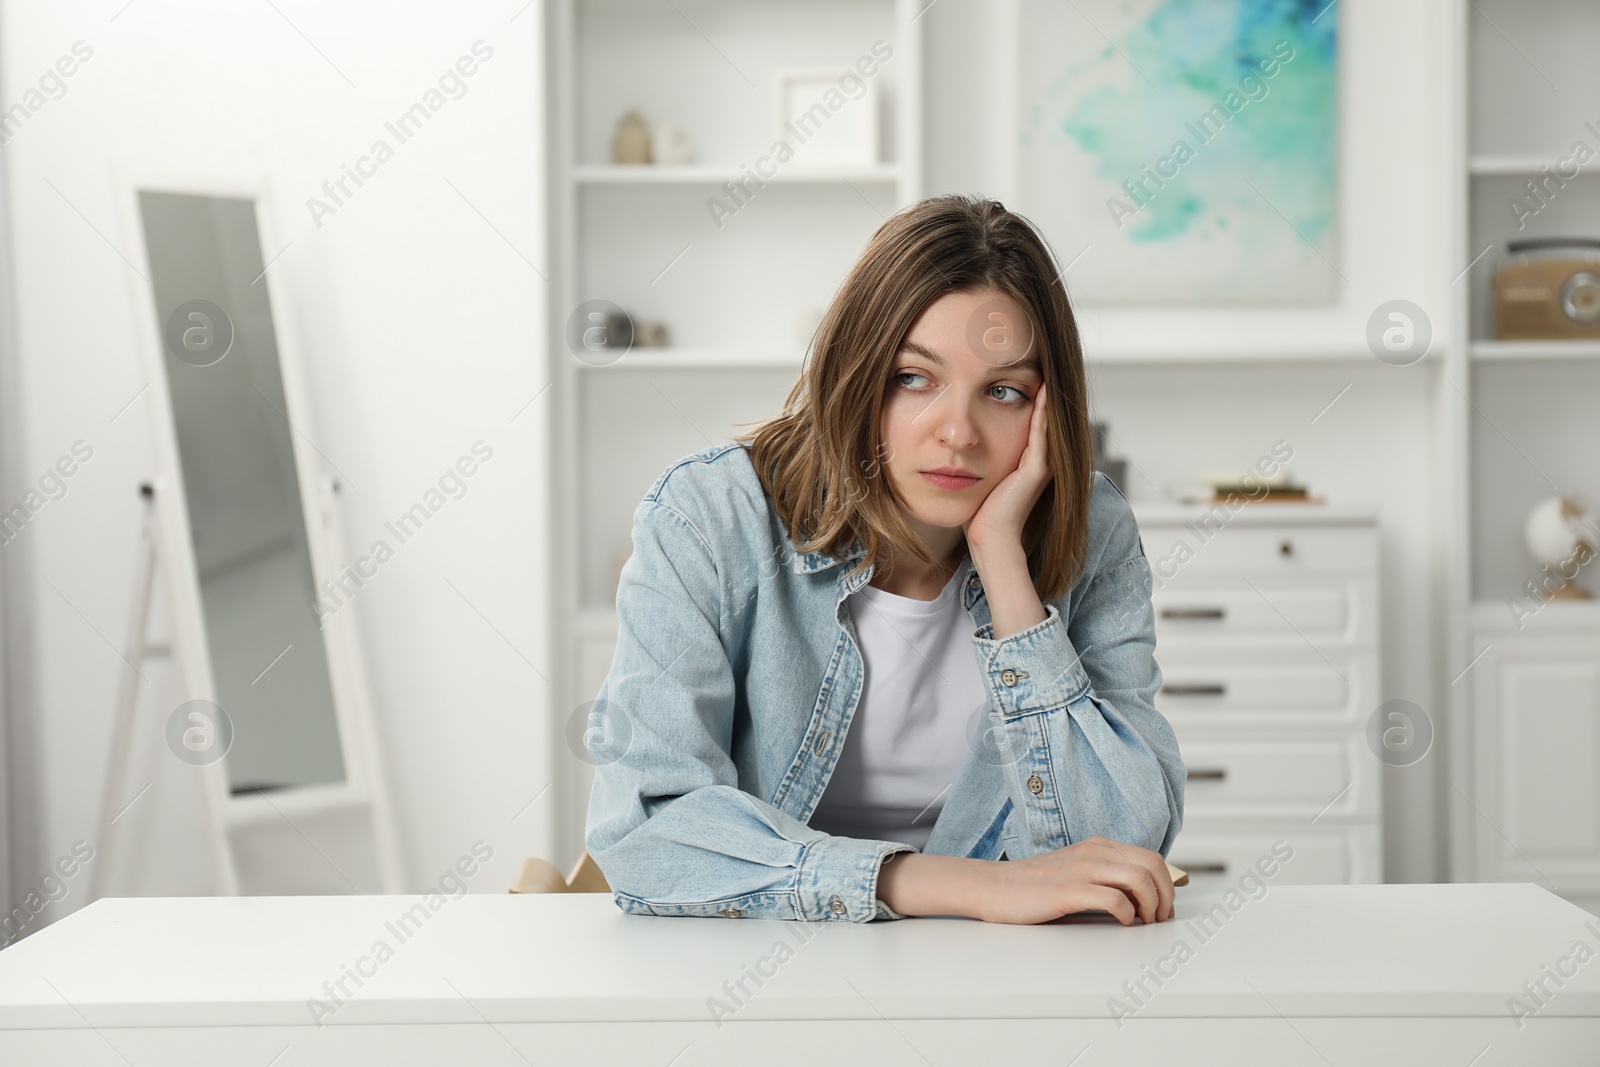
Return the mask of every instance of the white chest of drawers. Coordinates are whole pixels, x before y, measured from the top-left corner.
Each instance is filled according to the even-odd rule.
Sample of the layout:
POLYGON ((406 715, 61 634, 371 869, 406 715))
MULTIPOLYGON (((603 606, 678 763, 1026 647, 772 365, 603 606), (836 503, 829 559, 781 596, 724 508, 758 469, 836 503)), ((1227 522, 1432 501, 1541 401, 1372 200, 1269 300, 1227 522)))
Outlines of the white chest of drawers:
POLYGON ((1173 725, 1188 771, 1184 827, 1168 858, 1199 883, 1233 884, 1281 841, 1293 848, 1293 858, 1278 865, 1272 884, 1381 883, 1381 773, 1384 763, 1368 738, 1368 723, 1380 705, 1378 531, 1371 512, 1304 504, 1248 503, 1242 506, 1133 505, 1153 577, 1157 662, 1164 678, 1155 704, 1173 725))

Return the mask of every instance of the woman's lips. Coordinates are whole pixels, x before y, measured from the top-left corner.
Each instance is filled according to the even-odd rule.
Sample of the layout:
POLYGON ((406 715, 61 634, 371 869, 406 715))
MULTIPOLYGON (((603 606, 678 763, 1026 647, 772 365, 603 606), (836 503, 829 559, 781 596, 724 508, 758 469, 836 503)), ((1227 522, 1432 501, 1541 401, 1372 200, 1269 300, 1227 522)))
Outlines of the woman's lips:
POLYGON ((968 477, 940 474, 935 474, 923 471, 920 475, 940 488, 951 490, 962 490, 971 486, 981 479, 974 477, 968 477))

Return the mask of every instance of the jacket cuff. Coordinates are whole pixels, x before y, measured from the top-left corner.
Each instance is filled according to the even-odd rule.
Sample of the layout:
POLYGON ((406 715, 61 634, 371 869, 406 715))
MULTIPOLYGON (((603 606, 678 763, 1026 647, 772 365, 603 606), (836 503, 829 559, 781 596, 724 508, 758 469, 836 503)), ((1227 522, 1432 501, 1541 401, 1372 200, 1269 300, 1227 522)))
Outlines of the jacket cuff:
POLYGON ((1081 657, 1071 644, 1058 608, 1054 603, 1046 603, 1047 618, 1026 630, 1002 639, 993 638, 993 623, 985 623, 975 631, 973 639, 983 677, 993 705, 1001 711, 1003 718, 1066 706, 1091 688, 1090 680, 1080 661, 1081 657))
POLYGON ((869 840, 827 835, 807 845, 799 865, 796 897, 802 921, 841 921, 865 923, 879 918, 904 919, 876 897, 878 875, 884 859, 893 853, 918 851, 912 846, 897 842, 869 840))

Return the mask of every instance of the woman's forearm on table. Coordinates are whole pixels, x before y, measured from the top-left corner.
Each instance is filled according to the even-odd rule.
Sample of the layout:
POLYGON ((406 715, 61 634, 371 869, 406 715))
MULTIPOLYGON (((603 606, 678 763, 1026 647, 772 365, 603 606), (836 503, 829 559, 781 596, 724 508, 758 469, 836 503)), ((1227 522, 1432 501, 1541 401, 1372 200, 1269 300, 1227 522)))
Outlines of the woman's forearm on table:
POLYGON ((918 853, 896 853, 880 866, 876 896, 899 914, 905 916, 948 915, 981 918, 988 880, 995 861, 918 853))

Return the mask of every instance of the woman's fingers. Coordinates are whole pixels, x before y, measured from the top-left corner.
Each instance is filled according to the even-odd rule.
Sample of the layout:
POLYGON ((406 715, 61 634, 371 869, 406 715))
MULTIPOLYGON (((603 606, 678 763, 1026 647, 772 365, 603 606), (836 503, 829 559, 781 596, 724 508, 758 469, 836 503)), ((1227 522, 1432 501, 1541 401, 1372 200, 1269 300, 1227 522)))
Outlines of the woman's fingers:
POLYGON ((1096 884, 1084 884, 1076 888, 1070 911, 1103 910, 1113 915, 1125 926, 1131 926, 1136 916, 1135 909, 1127 894, 1120 889, 1111 886, 1096 884))
POLYGON ((1153 919, 1147 918, 1146 922, 1164 920, 1172 914, 1175 901, 1175 889, 1164 860, 1158 853, 1137 846, 1102 838, 1098 840, 1108 852, 1108 859, 1113 856, 1123 863, 1138 867, 1147 877, 1147 883, 1155 895, 1153 919))
POLYGON ((1163 921, 1172 917, 1174 892, 1164 859, 1157 853, 1141 847, 1096 836, 1061 849, 1001 865, 995 873, 996 891, 994 905, 984 917, 990 921, 1038 923, 1075 911, 1101 910, 1113 915, 1125 926, 1163 921))
POLYGON ((1030 450, 1039 466, 1045 473, 1047 483, 1053 475, 1054 470, 1049 462, 1046 423, 1049 413, 1048 404, 1038 402, 1045 396, 1045 387, 1042 382, 1035 398, 1034 418, 1030 428, 1030 450))
POLYGON ((1120 857, 1129 864, 1136 867, 1143 873, 1154 896, 1153 906, 1156 922, 1165 919, 1171 912, 1175 897, 1175 890, 1172 885, 1170 874, 1160 856, 1147 850, 1134 850, 1124 844, 1118 851, 1120 857))
POLYGON ((1154 878, 1146 868, 1139 864, 1119 860, 1105 863, 1096 870, 1096 881, 1103 885, 1113 886, 1125 892, 1136 906, 1138 915, 1146 924, 1155 922, 1159 913, 1160 897, 1154 878))

